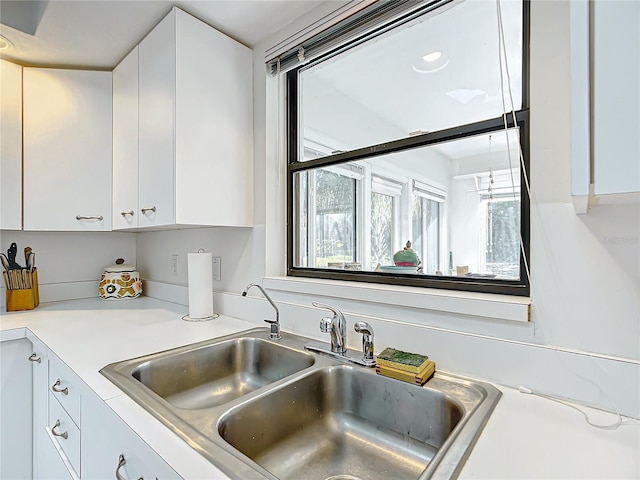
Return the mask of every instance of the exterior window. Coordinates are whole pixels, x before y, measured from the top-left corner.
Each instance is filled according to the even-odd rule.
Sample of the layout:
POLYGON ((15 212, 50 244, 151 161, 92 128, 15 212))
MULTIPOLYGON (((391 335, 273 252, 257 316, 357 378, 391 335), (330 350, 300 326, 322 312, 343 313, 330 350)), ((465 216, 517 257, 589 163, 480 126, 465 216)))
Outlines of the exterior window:
POLYGON ((374 265, 378 264, 387 265, 391 264, 393 256, 393 250, 394 210, 394 197, 380 193, 372 192, 371 199, 371 263, 374 265))
POLYGON ((505 278, 517 279, 518 275, 519 253, 519 233, 518 229, 520 222, 520 200, 507 197, 498 197, 491 199, 487 198, 484 203, 486 210, 485 255, 485 268, 487 272, 505 278))
POLYGON ((355 258, 355 210, 354 206, 355 192, 355 180, 322 169, 316 172, 315 190, 316 206, 315 216, 316 232, 316 255, 315 262, 316 266, 327 266, 331 262, 353 262, 355 258))
POLYGON ((364 22, 380 22, 363 30, 342 25, 311 40, 283 63, 286 68, 288 184, 288 275, 520 295, 529 295, 529 200, 525 182, 529 167, 528 50, 528 0, 407 2, 398 16, 377 13, 392 4, 376 3, 361 16, 364 22), (415 266, 395 266, 394 254, 411 249, 418 259, 415 266), (321 52, 306 59, 304 50, 321 52), (324 41, 331 46, 321 50, 324 41))
POLYGON ((379 175, 371 174, 371 207, 370 218, 371 246, 370 251, 371 257, 369 262, 365 262, 365 268, 374 269, 379 265, 391 265, 393 261, 393 256, 401 241, 400 219, 404 216, 401 208, 403 184, 379 175))
POLYGON ((326 169, 319 169, 315 171, 305 172, 300 176, 299 188, 301 193, 300 198, 300 214, 298 219, 301 226, 299 239, 299 262, 305 266, 322 267, 328 267, 338 262, 347 263, 356 261, 356 215, 355 210, 356 184, 354 179, 326 169))
POLYGON ((416 194, 415 193, 413 205, 413 247, 421 259, 421 265, 422 273, 430 274, 434 275, 442 271, 441 260, 443 253, 440 248, 440 237, 441 233, 440 224, 440 208, 441 202, 416 194))

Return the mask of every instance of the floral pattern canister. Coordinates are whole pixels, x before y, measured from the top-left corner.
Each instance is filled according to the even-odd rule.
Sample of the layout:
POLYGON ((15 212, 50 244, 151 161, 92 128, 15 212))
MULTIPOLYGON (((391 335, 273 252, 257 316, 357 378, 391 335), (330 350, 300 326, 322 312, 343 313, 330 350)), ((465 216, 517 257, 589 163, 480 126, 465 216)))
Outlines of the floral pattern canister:
POLYGON ((142 294, 142 284, 139 272, 131 265, 124 264, 124 259, 118 258, 114 265, 107 266, 102 274, 99 286, 99 294, 101 298, 110 299, 135 298, 142 294))

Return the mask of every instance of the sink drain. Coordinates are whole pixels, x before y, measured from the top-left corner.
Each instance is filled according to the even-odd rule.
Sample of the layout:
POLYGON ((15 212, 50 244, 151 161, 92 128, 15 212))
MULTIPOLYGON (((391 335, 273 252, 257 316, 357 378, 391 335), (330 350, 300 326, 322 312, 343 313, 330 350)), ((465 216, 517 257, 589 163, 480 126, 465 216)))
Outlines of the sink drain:
POLYGON ((337 474, 339 475, 334 475, 326 478, 325 480, 361 480, 360 477, 352 476, 354 475, 344 474, 337 474))

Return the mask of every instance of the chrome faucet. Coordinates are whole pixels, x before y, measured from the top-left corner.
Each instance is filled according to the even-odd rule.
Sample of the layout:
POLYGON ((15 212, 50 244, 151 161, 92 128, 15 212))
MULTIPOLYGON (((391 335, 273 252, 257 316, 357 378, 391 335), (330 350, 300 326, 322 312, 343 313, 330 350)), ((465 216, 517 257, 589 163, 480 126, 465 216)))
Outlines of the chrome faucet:
POLYGON ((326 317, 321 319, 320 324, 320 330, 324 333, 330 333, 331 341, 331 352, 339 354, 345 354, 347 350, 346 345, 346 321, 344 315, 339 310, 327 305, 314 302, 311 304, 316 308, 328 310, 333 313, 333 318, 326 317))
POLYGON ((321 319, 320 324, 320 330, 324 333, 330 333, 331 339, 330 345, 326 343, 313 342, 305 345, 305 349, 315 352, 324 354, 360 365, 370 367, 375 366, 376 362, 373 354, 374 348, 373 340, 374 336, 372 327, 368 323, 360 321, 354 325, 355 331, 363 334, 363 348, 362 355, 360 356, 347 349, 347 334, 346 321, 344 315, 337 309, 330 306, 313 302, 312 305, 317 308, 327 310, 333 313, 333 317, 326 317, 321 319))
POLYGON ((279 316, 279 311, 277 307, 270 297, 261 285, 254 283, 250 283, 245 289, 242 293, 242 296, 245 297, 251 287, 257 287, 261 291, 263 295, 271 305, 275 311, 276 317, 275 321, 265 319, 264 321, 270 324, 270 332, 269 339, 281 339, 280 327, 279 316))
POLYGON ((357 321, 354 326, 355 331, 363 334, 362 340, 362 344, 363 360, 366 362, 375 362, 374 355, 374 335, 372 327, 367 323, 363 321, 357 321))

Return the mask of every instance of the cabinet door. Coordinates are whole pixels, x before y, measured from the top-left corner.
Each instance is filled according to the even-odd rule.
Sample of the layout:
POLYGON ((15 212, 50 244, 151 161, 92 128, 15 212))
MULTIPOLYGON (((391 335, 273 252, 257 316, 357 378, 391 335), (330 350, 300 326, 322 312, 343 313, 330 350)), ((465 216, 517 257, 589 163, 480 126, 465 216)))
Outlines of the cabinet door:
POLYGON ((36 452, 34 443, 34 463, 33 480, 70 480, 77 479, 77 476, 72 475, 67 468, 63 459, 54 442, 50 437, 45 428, 35 432, 34 440, 39 446, 36 452))
POLYGON ((90 231, 111 230, 112 148, 112 77, 110 72, 33 68, 23 69, 24 139, 24 230, 90 231))
POLYGON ((253 100, 252 54, 251 50, 181 10, 175 8, 176 20, 176 156, 175 160, 176 190, 176 223, 196 225, 249 226, 253 224, 253 100))
POLYGON ((139 210, 140 215, 138 223, 140 227, 167 225, 174 224, 174 114, 175 92, 175 30, 174 17, 171 12, 139 43, 139 210))
POLYGON ((20 230, 22 226, 22 75, 22 67, 4 60, 0 60, 0 197, 0 229, 11 230, 20 230))
POLYGON ((32 344, 26 339, 1 341, 0 354, 0 390, 2 397, 0 404, 0 443, 2 447, 0 467, 0 479, 27 479, 32 477, 32 412, 31 407, 32 385, 32 368, 31 363, 28 359, 32 352, 32 344))
POLYGON ((634 1, 626 2, 591 2, 593 22, 592 39, 592 67, 593 82, 592 93, 593 103, 592 114, 594 170, 593 175, 594 193, 598 195, 640 192, 640 108, 640 8, 640 2, 634 1))
MULTIPOLYGON (((32 353, 29 359, 32 363, 33 429, 33 447, 32 464, 33 480, 68 480, 78 476, 70 473, 71 464, 68 468, 62 456, 66 457, 62 448, 58 445, 50 432, 49 409, 49 352, 46 346, 35 336, 28 336, 32 344, 32 353)), ((54 360, 56 355, 51 354, 54 360)))
POLYGON ((89 479, 112 478, 116 477, 116 469, 121 477, 127 479, 177 479, 182 478, 172 469, 96 395, 87 395, 83 397, 82 414, 82 466, 82 477, 89 479), (120 462, 120 455, 124 460, 124 464, 120 462))
POLYGON ((138 46, 127 55, 127 57, 113 70, 113 213, 112 226, 113 230, 137 227, 139 215, 138 204, 138 46))
POLYGON ((48 418, 48 353, 46 347, 36 339, 32 339, 32 353, 29 359, 32 363, 32 387, 33 405, 32 409, 33 413, 33 477, 40 479, 50 478, 51 472, 53 470, 51 458, 56 458, 45 455, 47 451, 51 451, 51 442, 46 433, 48 418))
POLYGON ((55 399, 68 414, 74 423, 80 425, 81 398, 84 390, 84 384, 70 368, 56 356, 52 353, 49 357, 49 377, 48 381, 50 397, 55 399))

